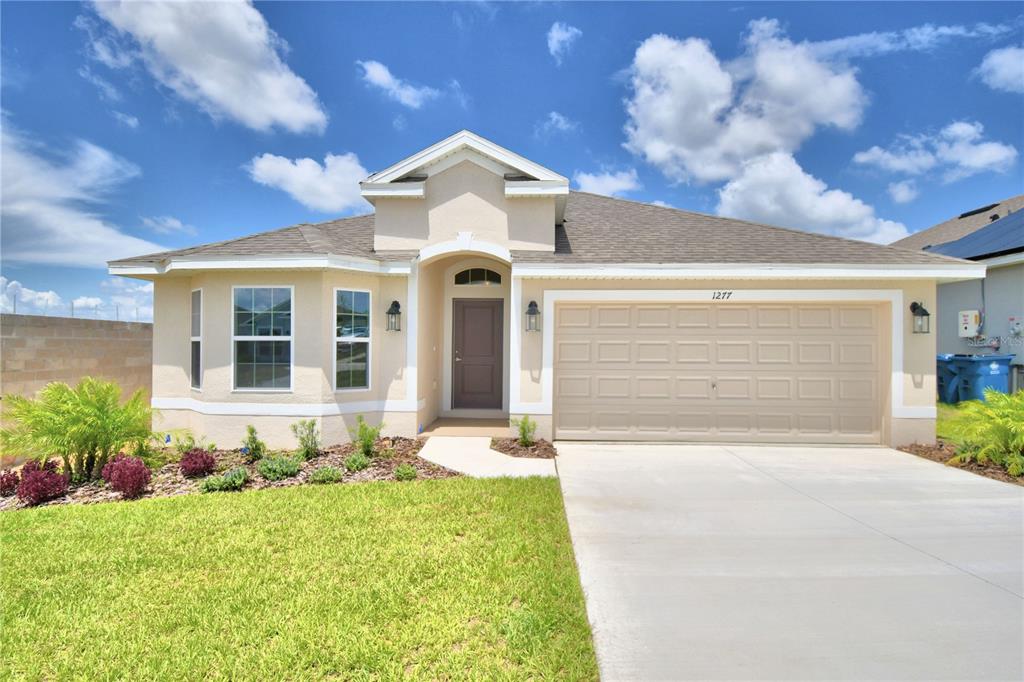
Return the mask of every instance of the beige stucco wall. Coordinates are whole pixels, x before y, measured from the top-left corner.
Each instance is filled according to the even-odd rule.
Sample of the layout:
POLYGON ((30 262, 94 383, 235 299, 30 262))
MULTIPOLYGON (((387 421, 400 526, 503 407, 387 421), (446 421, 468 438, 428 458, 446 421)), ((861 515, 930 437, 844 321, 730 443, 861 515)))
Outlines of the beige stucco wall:
POLYGON ((426 245, 455 239, 460 232, 471 232, 475 238, 517 250, 554 250, 555 198, 505 198, 504 178, 469 161, 465 161, 429 177, 425 184, 425 197, 421 199, 380 198, 376 203, 375 230, 375 248, 379 250, 394 249, 419 249, 426 245))

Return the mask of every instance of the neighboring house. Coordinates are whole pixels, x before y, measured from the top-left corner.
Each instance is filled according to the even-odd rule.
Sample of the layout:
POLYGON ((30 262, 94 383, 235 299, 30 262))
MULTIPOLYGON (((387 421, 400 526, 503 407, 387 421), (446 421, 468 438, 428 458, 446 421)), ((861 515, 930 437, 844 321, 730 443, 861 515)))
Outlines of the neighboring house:
POLYGON ((937 334, 938 353, 1015 353, 1014 364, 1024 365, 1024 209, 1024 194, 1008 200, 981 208, 917 233, 894 244, 924 249, 928 252, 966 259, 987 265, 986 277, 980 280, 941 284, 938 289, 938 308, 934 326, 937 334), (980 311, 982 324, 976 337, 960 336, 960 311, 980 311))
POLYGON ((529 415, 539 423, 539 436, 568 439, 901 444, 935 439, 935 334, 912 334, 911 302, 934 306, 936 283, 981 278, 985 266, 941 256, 571 191, 566 178, 465 130, 369 177, 360 187, 375 214, 295 226, 219 243, 110 262, 110 273, 155 281, 154 400, 167 428, 189 427, 221 443, 239 440, 245 424, 252 422, 273 446, 293 443, 288 425, 305 416, 319 420, 327 442, 344 441, 357 413, 386 424, 387 432, 411 436, 441 416, 498 417, 529 415), (401 330, 389 331, 396 310, 401 330))

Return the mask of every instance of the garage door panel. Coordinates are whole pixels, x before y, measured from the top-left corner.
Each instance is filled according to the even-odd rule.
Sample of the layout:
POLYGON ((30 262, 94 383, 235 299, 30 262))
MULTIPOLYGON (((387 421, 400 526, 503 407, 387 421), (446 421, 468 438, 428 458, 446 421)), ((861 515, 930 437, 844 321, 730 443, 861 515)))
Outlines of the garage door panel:
POLYGON ((885 358, 879 308, 865 304, 651 304, 559 304, 555 314, 555 425, 558 438, 767 442, 823 442, 878 443, 881 438, 881 406, 885 385, 882 364, 885 358))

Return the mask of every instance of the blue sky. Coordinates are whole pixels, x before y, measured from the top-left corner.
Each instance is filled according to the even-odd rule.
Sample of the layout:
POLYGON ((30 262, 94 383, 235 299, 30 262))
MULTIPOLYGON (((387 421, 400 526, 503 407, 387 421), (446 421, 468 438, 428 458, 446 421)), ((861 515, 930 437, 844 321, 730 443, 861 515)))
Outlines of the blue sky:
POLYGON ((885 243, 969 209, 1023 192, 1021 152, 1024 148, 1024 23, 1018 3, 899 3, 895 4, 377 3, 140 4, 10 3, 0 4, 3 150, 2 303, 6 311, 17 294, 19 311, 66 311, 71 301, 99 316, 151 316, 149 287, 105 275, 104 260, 223 239, 300 222, 368 212, 355 184, 359 179, 465 127, 572 178, 575 188, 885 243))

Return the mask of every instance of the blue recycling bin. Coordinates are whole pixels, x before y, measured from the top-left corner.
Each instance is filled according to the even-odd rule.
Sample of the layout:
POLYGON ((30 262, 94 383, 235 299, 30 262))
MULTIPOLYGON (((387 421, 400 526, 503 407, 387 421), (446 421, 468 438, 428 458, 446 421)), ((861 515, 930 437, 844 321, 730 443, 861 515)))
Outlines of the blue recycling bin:
POLYGON ((969 400, 984 400, 984 390, 991 389, 1005 393, 1009 391, 1009 371, 1010 363, 1015 356, 1011 354, 1005 355, 996 355, 955 355, 953 362, 957 366, 959 378, 958 387, 958 396, 960 401, 969 400))
POLYGON ((939 401, 943 403, 951 404, 959 401, 959 370, 954 360, 954 354, 939 354, 937 357, 937 380, 939 401))

